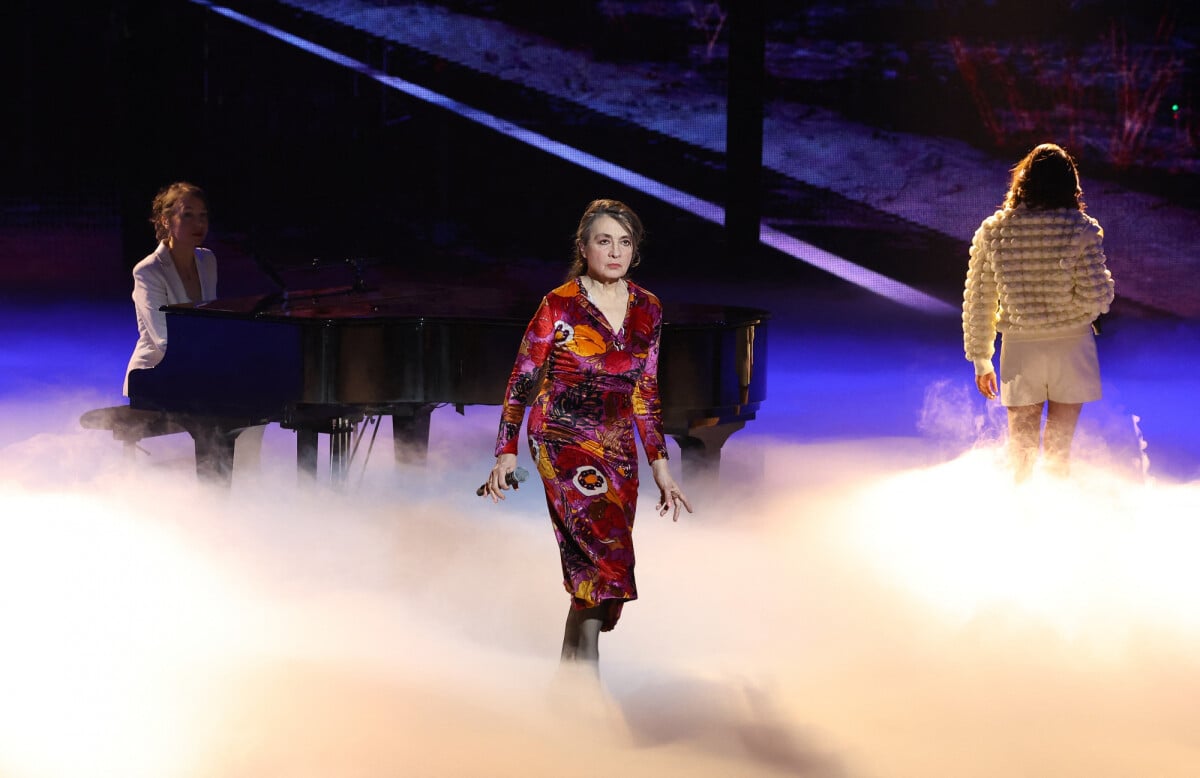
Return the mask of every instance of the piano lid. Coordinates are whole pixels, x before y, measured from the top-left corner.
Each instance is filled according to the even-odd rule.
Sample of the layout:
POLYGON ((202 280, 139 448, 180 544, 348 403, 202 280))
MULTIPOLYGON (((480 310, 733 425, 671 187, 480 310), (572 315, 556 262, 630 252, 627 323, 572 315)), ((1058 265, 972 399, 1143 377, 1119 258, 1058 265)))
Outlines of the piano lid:
MULTIPOLYGON (((172 345, 157 368, 130 372, 129 394, 132 407, 165 411, 279 419, 292 418, 298 406, 389 406, 432 403, 499 404, 522 334, 538 303, 493 290, 425 283, 359 291, 348 287, 215 300, 209 303, 166 306, 172 345)), ((751 418, 766 394, 767 312, 730 306, 683 303, 665 305, 659 372, 665 422, 673 428, 687 428, 694 419, 751 418)))
MULTIPOLYGON (((532 317, 540 300, 500 290, 424 282, 410 285, 392 285, 360 291, 348 286, 293 291, 235 298, 224 298, 204 303, 167 306, 173 314, 257 319, 261 320, 324 323, 381 320, 404 321, 468 320, 480 323, 490 322, 525 325, 532 317)), ((667 301, 664 305, 664 326, 674 329, 741 327, 762 322, 771 316, 766 311, 744 307, 697 303, 679 303, 667 301)))

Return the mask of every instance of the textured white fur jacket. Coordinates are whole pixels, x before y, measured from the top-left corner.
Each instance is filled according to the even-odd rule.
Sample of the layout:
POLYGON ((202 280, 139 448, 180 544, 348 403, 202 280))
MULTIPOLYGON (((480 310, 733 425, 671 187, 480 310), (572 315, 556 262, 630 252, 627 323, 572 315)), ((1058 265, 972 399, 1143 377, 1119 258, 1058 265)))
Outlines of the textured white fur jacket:
POLYGON ((1103 230, 1096 220, 1076 209, 1033 210, 1020 206, 1010 210, 1000 210, 983 222, 973 237, 964 295, 962 320, 966 358, 974 363, 977 376, 991 372, 997 331, 1024 338, 1051 337, 1090 325, 1099 316, 1107 311, 1114 298, 1114 283, 1106 265, 1102 244, 1103 230))

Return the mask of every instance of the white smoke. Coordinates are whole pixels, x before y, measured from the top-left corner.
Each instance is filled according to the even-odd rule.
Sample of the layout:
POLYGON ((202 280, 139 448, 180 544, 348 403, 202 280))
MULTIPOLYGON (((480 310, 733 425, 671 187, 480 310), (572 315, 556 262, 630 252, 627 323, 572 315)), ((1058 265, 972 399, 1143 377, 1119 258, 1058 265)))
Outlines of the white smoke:
POLYGON ((988 444, 948 458, 938 440, 907 438, 801 444, 741 433, 727 444, 725 476, 739 479, 675 525, 645 510, 636 529, 640 600, 628 606, 617 629, 601 638, 601 688, 559 671, 556 655, 567 604, 541 490, 532 483, 497 507, 473 495, 489 468, 494 408, 435 412, 429 465, 396 467, 379 443, 357 489, 297 486, 292 433, 270 427, 257 474, 239 474, 228 493, 196 485, 186 439, 156 439, 129 465, 118 444, 99 432, 48 432, 0 448, 0 608, 6 628, 0 659, 0 775, 22 778, 250 775, 645 775, 951 776, 1192 774, 1200 747, 1193 723, 1200 712, 1200 576, 1191 560, 1200 490, 1195 484, 1153 484, 1083 461, 1066 482, 1039 475, 1018 489, 988 444))

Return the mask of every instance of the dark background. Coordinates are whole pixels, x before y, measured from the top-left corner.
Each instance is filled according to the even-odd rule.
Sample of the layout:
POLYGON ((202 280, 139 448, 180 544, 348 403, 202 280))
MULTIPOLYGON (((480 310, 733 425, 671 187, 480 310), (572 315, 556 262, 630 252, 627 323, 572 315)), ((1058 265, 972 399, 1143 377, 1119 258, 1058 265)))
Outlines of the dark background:
MULTIPOLYGON (((588 199, 597 193, 634 200, 652 229, 648 252, 665 245, 652 272, 721 275, 729 271, 722 230, 413 99, 185 2, 82 3, 66 7, 23 0, 5 5, 5 120, 1 275, 9 292, 51 286, 80 294, 127 292, 129 268, 154 246, 145 216, 155 189, 174 179, 194 180, 209 190, 224 294, 270 287, 255 262, 285 268, 355 257, 412 276, 460 265, 482 283, 513 278, 509 266, 534 262, 533 287, 560 276, 574 222, 588 199)), ((951 135, 1003 156, 1019 153, 1042 129, 1007 124, 1015 86, 1025 113, 1084 128, 1112 120, 1121 98, 1119 72, 1096 75, 1095 44, 1116 35, 1159 48, 1149 63, 1172 69, 1146 119, 1152 127, 1127 153, 1080 144, 1078 152, 1092 175, 1196 205, 1193 12, 1187 4, 1000 0, 985 2, 763 3, 767 50, 765 96, 821 104, 883 129, 951 135), (794 57, 796 46, 850 42, 858 52, 818 78, 794 57), (963 60, 947 60, 947 41, 958 42, 963 60)), ((728 31, 705 30, 673 3, 567 2, 548 15, 539 2, 443 2, 457 12, 492 16, 608 61, 671 60, 721 84, 728 74, 728 31)), ((379 41, 302 15, 277 2, 230 3, 247 13, 287 22, 366 62, 380 62, 379 41)), ((392 54, 404 69, 465 99, 523 99, 518 89, 460 72, 445 61, 392 54)), ((574 111, 531 97, 527 110, 551 128, 601 145, 608 129, 591 118, 572 128, 574 111)), ((722 160, 704 160, 671 183, 723 201, 722 160)), ((632 137, 622 148, 646 148, 625 163, 652 166, 659 150, 632 137)), ((788 263, 764 249, 746 260, 766 273, 788 263)), ((960 282, 956 265, 939 288, 949 291, 960 282)), ((1143 92, 1154 87, 1154 73, 1142 71, 1143 92)), ((818 284, 829 280, 813 272, 802 279, 818 284)))

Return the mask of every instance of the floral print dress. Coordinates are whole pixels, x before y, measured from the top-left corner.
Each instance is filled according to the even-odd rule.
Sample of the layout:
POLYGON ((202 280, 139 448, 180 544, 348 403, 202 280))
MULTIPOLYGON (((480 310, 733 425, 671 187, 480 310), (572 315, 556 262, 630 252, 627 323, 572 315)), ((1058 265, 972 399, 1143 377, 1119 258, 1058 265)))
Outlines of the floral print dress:
POLYGON ((576 609, 613 601, 603 630, 614 627, 624 601, 636 599, 632 537, 639 481, 634 431, 636 427, 649 462, 668 457, 662 427, 657 380, 657 364, 662 321, 661 303, 653 294, 628 281, 629 299, 623 327, 614 333, 603 313, 590 301, 579 279, 574 279, 546 295, 525 332, 507 388, 495 452, 516 454, 526 404, 532 404, 528 425, 531 454, 542 480, 560 554, 565 586, 576 609))

